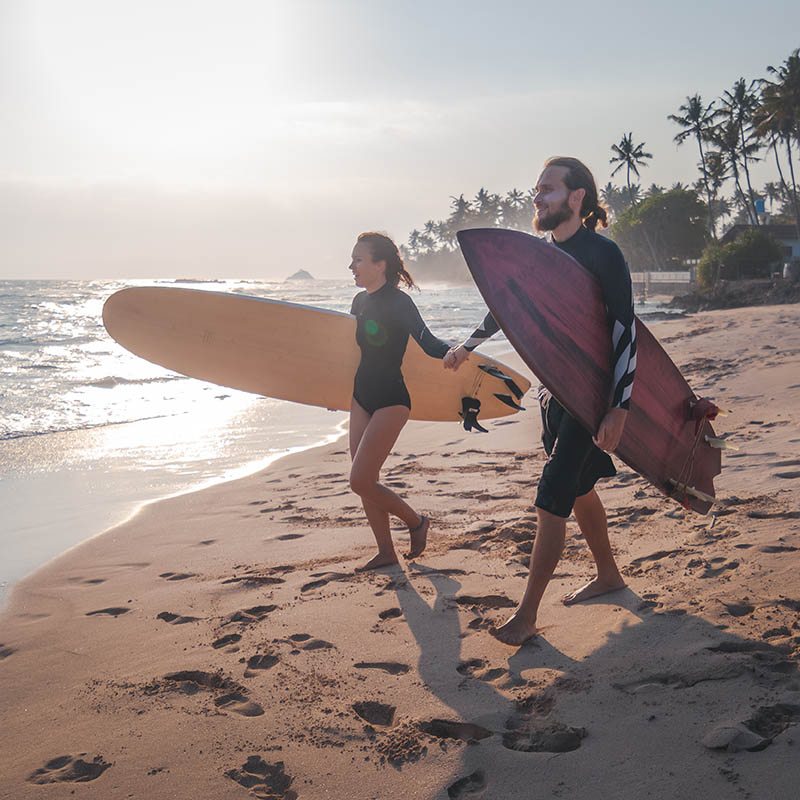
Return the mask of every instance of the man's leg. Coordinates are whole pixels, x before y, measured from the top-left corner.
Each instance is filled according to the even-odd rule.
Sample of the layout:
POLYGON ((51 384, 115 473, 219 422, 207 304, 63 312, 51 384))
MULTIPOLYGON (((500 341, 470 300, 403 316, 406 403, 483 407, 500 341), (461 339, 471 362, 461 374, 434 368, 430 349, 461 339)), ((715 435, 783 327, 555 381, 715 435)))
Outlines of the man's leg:
POLYGON ((527 585, 522 601, 514 614, 500 627, 490 632, 499 640, 514 647, 520 645, 536 633, 536 620, 539 606, 544 592, 553 574, 563 551, 567 520, 537 507, 538 525, 531 557, 527 585))
POLYGON ((596 491, 592 490, 576 499, 573 510, 580 529, 594 558, 597 570, 597 576, 587 584, 565 596, 562 603, 569 605, 625 587, 625 583, 619 571, 612 553, 608 533, 607 520, 604 507, 596 491))

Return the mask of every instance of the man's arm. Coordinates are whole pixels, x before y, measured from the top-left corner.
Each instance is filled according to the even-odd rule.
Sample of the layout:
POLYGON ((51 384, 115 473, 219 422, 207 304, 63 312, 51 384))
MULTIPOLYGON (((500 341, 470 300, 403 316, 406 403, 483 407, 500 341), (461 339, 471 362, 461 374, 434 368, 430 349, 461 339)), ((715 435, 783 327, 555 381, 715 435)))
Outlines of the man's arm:
POLYGON ((451 349, 445 357, 444 364, 446 368, 457 370, 463 362, 467 360, 471 351, 500 330, 499 325, 489 311, 483 321, 463 343, 457 347, 451 349))
POLYGON ((613 245, 609 247, 607 268, 602 272, 601 285, 611 327, 613 373, 610 408, 601 422, 594 440, 599 448, 612 452, 618 446, 630 406, 637 360, 636 332, 632 290, 629 271, 619 248, 613 245))

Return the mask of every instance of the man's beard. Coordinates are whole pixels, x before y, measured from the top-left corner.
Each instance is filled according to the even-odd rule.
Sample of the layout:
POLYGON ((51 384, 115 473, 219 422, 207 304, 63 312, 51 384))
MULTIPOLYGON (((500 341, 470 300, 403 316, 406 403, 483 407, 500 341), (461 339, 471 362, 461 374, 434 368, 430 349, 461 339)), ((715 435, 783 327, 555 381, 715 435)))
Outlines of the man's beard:
POLYGON ((573 212, 569 205, 567 200, 565 199, 560 207, 551 213, 548 213, 544 219, 540 219, 538 213, 534 216, 533 225, 535 230, 540 233, 551 231, 555 229, 565 222, 569 221, 573 216, 573 212))

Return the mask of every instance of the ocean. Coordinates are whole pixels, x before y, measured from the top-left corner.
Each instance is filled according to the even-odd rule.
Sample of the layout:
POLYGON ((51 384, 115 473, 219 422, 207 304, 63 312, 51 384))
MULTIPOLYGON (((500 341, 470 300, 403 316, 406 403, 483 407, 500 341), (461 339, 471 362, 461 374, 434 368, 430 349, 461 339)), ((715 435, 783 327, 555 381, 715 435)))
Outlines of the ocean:
MULTIPOLYGON (((68 549, 129 518, 142 504, 258 471, 281 456, 338 439, 345 433, 347 414, 251 395, 181 376, 136 357, 115 343, 105 332, 101 318, 103 301, 114 292, 125 287, 147 285, 177 286, 271 298, 347 312, 357 289, 351 281, 105 281, 5 281, 0 281, 0 581, 0 604, 16 581, 68 549)), ((484 316, 486 308, 475 287, 430 286, 412 294, 427 324, 438 337, 460 342, 484 316)), ((487 355, 501 356, 510 346, 501 333, 481 348, 487 355)))
MULTIPOLYGON (((139 281, 0 281, 0 510, 0 604, 14 582, 59 554, 129 517, 144 503, 258 471, 280 456, 337 439, 345 433, 347 414, 257 396, 186 378, 136 357, 115 343, 104 331, 101 316, 104 299, 123 287, 145 285, 178 286, 271 298, 347 312, 357 288, 351 281, 139 281)), ((427 287, 412 294, 431 329, 443 339, 462 340, 484 316, 485 306, 473 287, 427 287)), ((500 335, 483 349, 496 355, 509 347, 500 335)))

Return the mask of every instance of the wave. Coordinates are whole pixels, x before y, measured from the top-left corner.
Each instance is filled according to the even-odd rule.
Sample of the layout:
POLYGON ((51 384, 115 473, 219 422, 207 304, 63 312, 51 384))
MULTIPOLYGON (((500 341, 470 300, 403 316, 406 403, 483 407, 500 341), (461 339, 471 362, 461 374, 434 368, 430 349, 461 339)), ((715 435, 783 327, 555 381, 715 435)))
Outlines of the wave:
POLYGON ((170 382, 189 379, 184 376, 178 375, 168 375, 146 378, 132 379, 121 377, 111 376, 81 384, 81 385, 91 387, 111 389, 120 385, 145 385, 170 382))
POLYGON ((63 433, 86 431, 101 428, 106 428, 146 421, 166 418, 178 416, 187 412, 183 411, 175 414, 163 414, 118 421, 99 423, 80 425, 71 427, 55 428, 43 430, 39 430, 0 432, 0 441, 7 441, 63 433))

